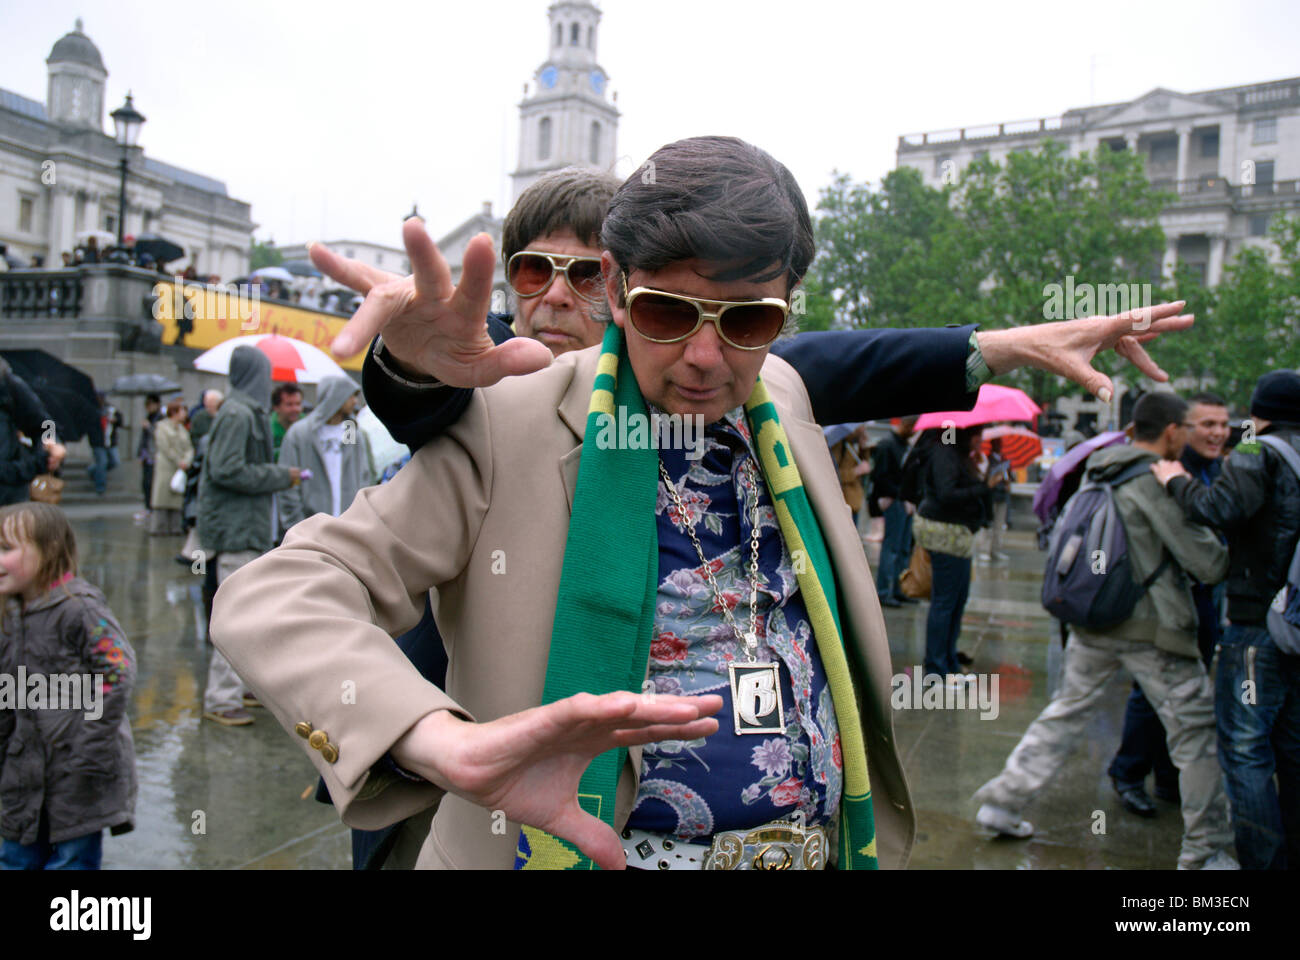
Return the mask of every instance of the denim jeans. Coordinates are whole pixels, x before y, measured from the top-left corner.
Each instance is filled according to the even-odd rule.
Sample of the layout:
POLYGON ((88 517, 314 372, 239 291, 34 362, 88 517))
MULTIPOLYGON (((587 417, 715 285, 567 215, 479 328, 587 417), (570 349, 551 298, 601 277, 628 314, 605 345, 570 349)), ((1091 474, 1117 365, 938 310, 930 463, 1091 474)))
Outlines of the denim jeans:
POLYGON ((111 447, 97 446, 92 448, 93 461, 88 470, 97 494, 105 493, 107 473, 117 467, 121 463, 116 448, 111 447))
POLYGON ((1220 645, 1216 690, 1216 710, 1219 756, 1231 802, 1238 859, 1244 869, 1300 869, 1300 658, 1280 652, 1265 627, 1230 624, 1220 645))
POLYGON ((55 844, 51 844, 48 839, 48 822, 42 813, 36 843, 25 845, 6 839, 0 849, 0 870, 100 870, 102 857, 102 830, 55 844))
POLYGON ((876 579, 877 594, 883 598, 896 598, 900 597, 899 578, 909 564, 912 547, 911 525, 912 521, 901 500, 896 499, 883 513, 885 524, 876 579))
POLYGON ((972 560, 968 557, 959 557, 931 550, 932 578, 931 603, 926 626, 925 674, 960 674, 960 666, 956 657, 957 640, 960 634, 962 617, 970 589, 972 560))

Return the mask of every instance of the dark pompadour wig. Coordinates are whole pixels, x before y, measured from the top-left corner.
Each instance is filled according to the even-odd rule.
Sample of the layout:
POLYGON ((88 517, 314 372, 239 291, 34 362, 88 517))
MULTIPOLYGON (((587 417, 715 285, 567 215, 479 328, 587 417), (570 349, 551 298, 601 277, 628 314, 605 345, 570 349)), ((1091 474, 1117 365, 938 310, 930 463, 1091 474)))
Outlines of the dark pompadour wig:
POLYGON ((720 281, 750 279, 763 283, 784 275, 792 288, 805 273, 814 255, 813 229, 806 201, 790 171, 763 150, 736 138, 711 136, 686 139, 663 146, 619 188, 610 203, 601 235, 602 244, 624 270, 656 271, 672 263, 694 258, 731 265, 709 277, 720 281))

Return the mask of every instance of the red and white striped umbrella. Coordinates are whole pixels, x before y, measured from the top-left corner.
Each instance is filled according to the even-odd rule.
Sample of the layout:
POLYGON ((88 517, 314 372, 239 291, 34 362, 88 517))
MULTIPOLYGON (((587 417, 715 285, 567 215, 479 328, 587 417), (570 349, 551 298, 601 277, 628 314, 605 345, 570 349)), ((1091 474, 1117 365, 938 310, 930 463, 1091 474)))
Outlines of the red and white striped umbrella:
POLYGON ((272 366, 272 380, 284 382, 317 383, 325 377, 334 376, 347 377, 346 372, 322 350, 298 339, 272 334, 259 334, 231 338, 206 351, 194 360, 195 368, 203 371, 228 375, 231 356, 235 348, 241 346, 253 346, 268 356, 272 366))
POLYGON ((1036 433, 1023 427, 1013 426, 993 426, 982 431, 981 440, 982 449, 986 456, 991 450, 991 440, 1001 438, 1001 454, 1010 462, 1012 469, 1019 469, 1029 464, 1042 454, 1042 440, 1036 433))

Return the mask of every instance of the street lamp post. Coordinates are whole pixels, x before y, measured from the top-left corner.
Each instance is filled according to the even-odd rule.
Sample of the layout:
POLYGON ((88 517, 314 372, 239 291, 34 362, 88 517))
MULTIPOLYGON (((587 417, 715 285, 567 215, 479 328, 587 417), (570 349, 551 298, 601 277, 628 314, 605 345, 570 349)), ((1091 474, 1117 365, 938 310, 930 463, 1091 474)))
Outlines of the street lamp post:
POLYGON ((146 118, 133 107, 132 94, 128 92, 124 104, 110 113, 115 125, 116 139, 121 147, 119 209, 117 228, 117 243, 119 247, 123 246, 126 209, 126 185, 129 149, 137 144, 141 128, 146 118))

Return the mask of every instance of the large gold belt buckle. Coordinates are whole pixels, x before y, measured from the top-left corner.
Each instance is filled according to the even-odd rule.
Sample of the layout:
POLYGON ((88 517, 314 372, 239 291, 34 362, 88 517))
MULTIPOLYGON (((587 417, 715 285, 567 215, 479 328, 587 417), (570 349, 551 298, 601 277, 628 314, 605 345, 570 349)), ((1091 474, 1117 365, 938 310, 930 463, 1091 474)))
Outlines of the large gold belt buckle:
POLYGON ((703 870, 820 870, 825 868, 826 854, 826 834, 821 826, 808 827, 789 821, 778 821, 749 830, 720 832, 714 835, 703 870))

